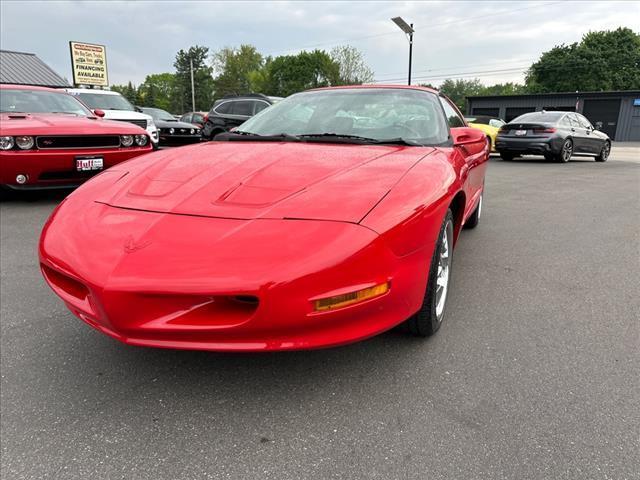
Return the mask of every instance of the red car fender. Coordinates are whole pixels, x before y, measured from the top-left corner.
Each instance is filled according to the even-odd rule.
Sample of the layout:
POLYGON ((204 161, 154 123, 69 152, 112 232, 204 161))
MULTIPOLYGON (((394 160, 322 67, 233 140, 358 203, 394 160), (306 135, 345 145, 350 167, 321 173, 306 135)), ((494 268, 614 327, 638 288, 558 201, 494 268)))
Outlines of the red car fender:
POLYGON ((381 234, 393 252, 400 257, 408 255, 422 249, 426 246, 434 246, 437 238, 443 218, 455 195, 462 190, 462 185, 456 181, 456 173, 445 152, 437 150, 416 164, 408 172, 360 223, 365 226, 381 234))

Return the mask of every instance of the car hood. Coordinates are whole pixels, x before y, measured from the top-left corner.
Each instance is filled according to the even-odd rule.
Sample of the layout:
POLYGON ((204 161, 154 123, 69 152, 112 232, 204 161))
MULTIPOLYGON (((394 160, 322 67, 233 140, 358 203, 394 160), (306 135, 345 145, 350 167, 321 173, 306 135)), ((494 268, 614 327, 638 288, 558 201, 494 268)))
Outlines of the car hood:
POLYGON ((132 124, 128 123, 104 120, 96 117, 90 118, 81 116, 61 114, 1 114, 0 119, 0 130, 3 135, 79 135, 88 135, 139 134, 146 133, 143 129, 132 124))
POLYGON ((254 142, 210 142, 205 144, 158 152, 116 167, 112 176, 114 183, 94 198, 98 202, 122 208, 178 214, 237 219, 254 219, 258 218, 331 220, 358 223, 420 159, 434 151, 432 147, 421 147, 254 142))

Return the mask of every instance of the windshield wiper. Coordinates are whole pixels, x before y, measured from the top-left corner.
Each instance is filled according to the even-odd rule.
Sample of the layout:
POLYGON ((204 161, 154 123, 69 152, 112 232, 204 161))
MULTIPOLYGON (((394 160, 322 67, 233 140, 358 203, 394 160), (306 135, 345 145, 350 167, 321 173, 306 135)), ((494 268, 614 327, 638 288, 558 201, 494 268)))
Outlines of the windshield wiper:
POLYGON ((237 140, 241 141, 246 140, 269 141, 300 141, 300 137, 285 133, 266 135, 262 135, 254 133, 237 130, 230 132, 226 132, 218 135, 215 139, 222 140, 237 140))
POLYGON ((319 133, 317 134, 307 134, 299 135, 299 137, 305 139, 310 138, 315 139, 313 138, 324 139, 322 138, 337 139, 354 140, 365 143, 370 144, 402 145, 417 146, 421 146, 421 144, 410 140, 399 137, 398 138, 382 139, 377 139, 355 135, 331 133, 319 133))

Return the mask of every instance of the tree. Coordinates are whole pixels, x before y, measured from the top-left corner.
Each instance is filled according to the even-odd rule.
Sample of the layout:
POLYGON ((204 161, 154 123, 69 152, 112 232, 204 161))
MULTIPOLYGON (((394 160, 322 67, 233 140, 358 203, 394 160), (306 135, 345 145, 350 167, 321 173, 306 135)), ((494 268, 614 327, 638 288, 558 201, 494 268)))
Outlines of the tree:
POLYGON ((192 106, 191 97, 191 68, 190 61, 192 61, 194 74, 195 96, 195 106, 196 110, 210 110, 214 91, 214 81, 212 75, 212 69, 206 62, 209 55, 209 51, 208 47, 200 46, 196 45, 191 47, 186 51, 181 49, 177 52, 174 66, 176 70, 175 77, 175 103, 173 106, 173 113, 181 113, 191 110, 192 106))
POLYGON ((373 82, 374 78, 374 72, 368 67, 364 61, 362 52, 351 46, 346 45, 344 46, 338 46, 332 49, 330 55, 332 60, 338 64, 339 68, 339 83, 343 85, 353 85, 373 82))
POLYGON ((312 52, 303 51, 296 55, 279 56, 272 60, 265 62, 264 71, 260 76, 260 81, 263 85, 263 92, 272 95, 285 96, 308 89, 340 84, 339 64, 332 59, 326 51, 316 50, 312 52))
POLYGON ((131 104, 135 105, 139 103, 138 89, 133 85, 130 80, 127 85, 111 85, 110 89, 119 93, 127 99, 131 104))
POLYGON ((216 99, 228 94, 240 94, 253 92, 250 77, 253 72, 260 71, 264 64, 262 56, 254 46, 243 44, 239 48, 225 47, 213 54, 213 59, 212 64, 214 72, 218 74, 214 81, 215 93, 216 99))
POLYGON ((461 111, 465 111, 466 103, 465 97, 477 95, 481 94, 484 88, 480 80, 476 78, 471 80, 457 79, 458 80, 448 79, 444 80, 439 89, 439 90, 458 106, 461 111))
POLYGON ((619 28, 613 31, 588 32, 579 43, 557 46, 546 52, 528 70, 525 83, 531 92, 563 92, 611 90, 627 90, 640 88, 640 35, 627 28, 619 28))
POLYGON ((138 88, 138 95, 141 106, 154 107, 169 111, 177 111, 179 110, 175 96, 175 75, 171 73, 156 74, 148 75, 143 83, 138 88))
POLYGON ((513 95, 522 94, 527 92, 525 85, 518 84, 516 83, 508 82, 503 84, 495 84, 490 86, 486 86, 482 88, 478 95, 490 95, 494 96, 503 95, 513 95))

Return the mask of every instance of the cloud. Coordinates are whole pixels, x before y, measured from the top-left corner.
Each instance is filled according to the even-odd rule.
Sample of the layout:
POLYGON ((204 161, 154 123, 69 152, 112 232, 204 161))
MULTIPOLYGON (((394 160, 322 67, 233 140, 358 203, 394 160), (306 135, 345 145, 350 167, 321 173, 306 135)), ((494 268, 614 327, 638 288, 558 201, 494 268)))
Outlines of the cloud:
MULTIPOLYGON (((171 71, 176 51, 195 44, 206 45, 212 50, 244 43, 254 44, 263 54, 295 53, 304 47, 329 49, 337 44, 351 44, 360 49, 378 78, 397 83, 404 81, 407 67, 407 41, 389 18, 399 15, 415 25, 414 70, 421 81, 439 84, 443 74, 462 74, 512 68, 530 64, 544 51, 558 44, 578 41, 588 31, 626 26, 637 29, 640 7, 639 2, 554 2, 548 1, 496 2, 269 2, 150 1, 140 2, 65 1, 49 2, 3 0, 0 4, 0 41, 2 48, 36 53, 62 75, 71 78, 68 44, 70 40, 100 43, 107 46, 109 73, 111 83, 142 82, 147 74, 171 71)), ((477 75, 487 83, 522 80, 522 71, 484 73, 477 75)))

